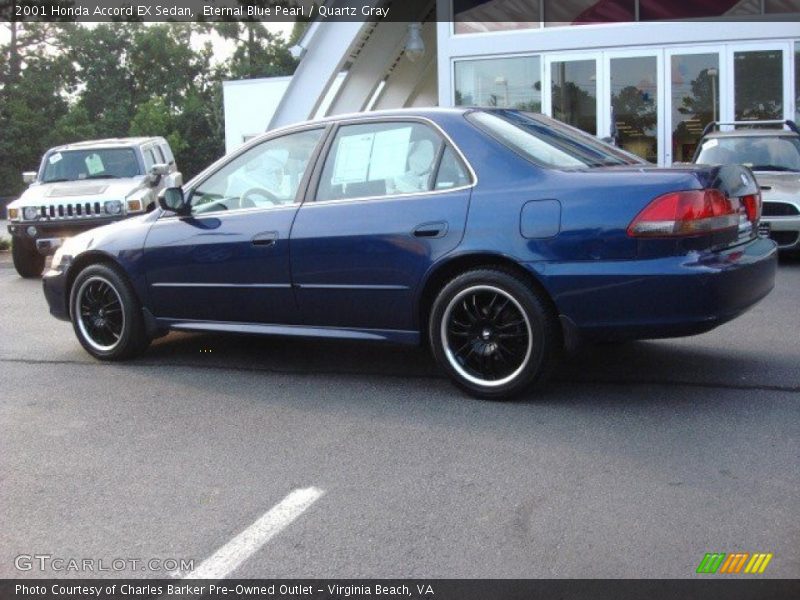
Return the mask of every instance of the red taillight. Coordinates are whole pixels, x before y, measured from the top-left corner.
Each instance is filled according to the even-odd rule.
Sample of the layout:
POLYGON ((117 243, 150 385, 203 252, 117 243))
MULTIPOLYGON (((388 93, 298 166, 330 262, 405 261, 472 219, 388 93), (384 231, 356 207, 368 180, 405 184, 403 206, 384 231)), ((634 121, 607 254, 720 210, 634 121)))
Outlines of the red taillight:
POLYGON ((660 237, 681 236, 705 233, 738 227, 738 201, 732 201, 719 190, 708 189, 671 192, 658 197, 642 210, 628 227, 628 235, 634 237, 660 237))
POLYGON ((761 218, 761 209, 762 205, 760 192, 756 194, 748 195, 742 197, 741 200, 745 208, 748 219, 750 222, 755 224, 761 218))

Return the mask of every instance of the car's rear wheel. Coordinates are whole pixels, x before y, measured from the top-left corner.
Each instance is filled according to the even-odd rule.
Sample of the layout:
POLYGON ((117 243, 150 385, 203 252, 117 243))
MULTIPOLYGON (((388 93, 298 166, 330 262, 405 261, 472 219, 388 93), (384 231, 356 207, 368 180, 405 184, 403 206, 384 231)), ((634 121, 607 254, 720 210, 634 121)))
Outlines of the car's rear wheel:
POLYGON ((140 302, 127 279, 117 269, 105 264, 95 264, 87 267, 78 274, 71 289, 70 300, 70 312, 74 330, 82 346, 93 356, 102 360, 121 360, 138 355, 146 349, 150 341, 146 333, 140 302))
POLYGON ((45 257, 38 252, 34 243, 24 238, 17 237, 13 237, 12 244, 12 257, 15 268, 19 275, 24 278, 35 278, 41 276, 45 266, 45 257))
POLYGON ((545 299, 527 282, 510 272, 497 269, 482 269, 467 272, 457 277, 442 289, 432 308, 429 329, 430 340, 435 357, 456 385, 475 396, 488 399, 507 399, 519 394, 548 376, 559 355, 561 345, 558 321, 545 299))

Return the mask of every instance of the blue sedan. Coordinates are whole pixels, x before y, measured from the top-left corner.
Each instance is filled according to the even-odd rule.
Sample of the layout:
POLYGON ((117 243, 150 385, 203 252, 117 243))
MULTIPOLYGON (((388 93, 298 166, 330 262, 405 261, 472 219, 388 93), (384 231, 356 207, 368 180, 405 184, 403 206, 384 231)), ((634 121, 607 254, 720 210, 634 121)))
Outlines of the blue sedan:
POLYGON ((757 236, 762 199, 751 171, 738 165, 659 169, 562 123, 540 115, 509 110, 426 109, 335 117, 269 132, 214 164, 182 187, 165 189, 154 212, 81 234, 64 243, 43 280, 52 315, 71 322, 82 347, 100 360, 121 360, 143 353, 151 340, 172 330, 376 340, 410 344, 428 343, 441 367, 459 387, 480 398, 511 398, 548 376, 564 347, 578 340, 618 340, 682 336, 705 332, 741 314, 771 291, 776 273, 775 243, 757 236))

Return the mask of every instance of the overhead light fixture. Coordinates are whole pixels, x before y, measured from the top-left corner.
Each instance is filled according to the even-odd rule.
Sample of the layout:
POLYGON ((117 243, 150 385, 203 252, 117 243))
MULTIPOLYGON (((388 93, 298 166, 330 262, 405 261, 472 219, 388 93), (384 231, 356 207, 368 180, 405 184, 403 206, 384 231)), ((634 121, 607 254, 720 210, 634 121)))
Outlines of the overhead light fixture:
POLYGON ((299 60, 303 58, 306 52, 306 48, 298 44, 290 47, 289 51, 291 55, 295 60, 299 60))
POLYGON ((418 22, 416 23, 409 23, 404 52, 409 61, 414 62, 422 58, 425 54, 426 49, 421 34, 422 24, 418 22))

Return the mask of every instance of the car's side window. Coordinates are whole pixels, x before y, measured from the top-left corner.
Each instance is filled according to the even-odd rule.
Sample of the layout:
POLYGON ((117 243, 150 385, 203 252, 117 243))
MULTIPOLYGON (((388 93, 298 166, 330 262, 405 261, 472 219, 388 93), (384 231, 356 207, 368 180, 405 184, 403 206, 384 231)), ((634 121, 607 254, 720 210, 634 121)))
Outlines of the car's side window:
POLYGON ((160 146, 163 155, 167 164, 173 165, 175 161, 170 148, 168 144, 165 143, 160 146))
POLYGON ((352 199, 425 192, 433 189, 436 168, 444 141, 431 127, 416 122, 384 122, 341 126, 338 130, 325 162, 316 196, 317 201, 352 199))
POLYGON ((258 144, 237 157, 201 183, 191 194, 191 204, 195 213, 205 213, 219 211, 277 206, 296 203, 300 184, 308 167, 309 162, 323 134, 323 129, 313 129, 286 135, 258 144))
POLYGON ((456 188, 468 185, 470 182, 470 178, 462 162, 451 147, 447 146, 444 151, 437 173, 435 185, 435 190, 443 190, 456 188))
POLYGON ((154 154, 152 146, 144 149, 143 154, 145 165, 145 169, 148 173, 152 167, 157 162, 154 154))

